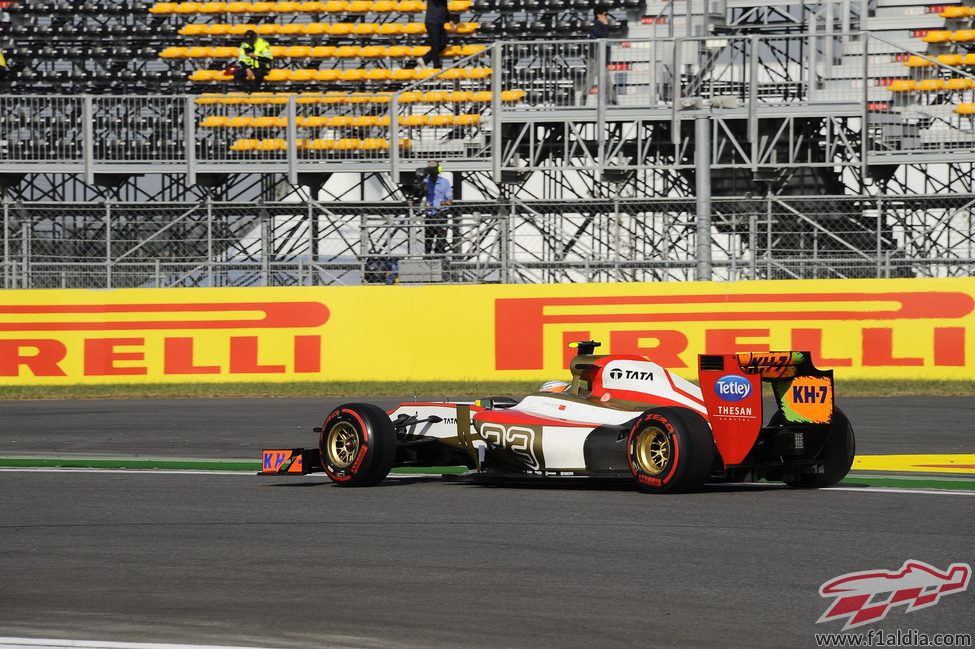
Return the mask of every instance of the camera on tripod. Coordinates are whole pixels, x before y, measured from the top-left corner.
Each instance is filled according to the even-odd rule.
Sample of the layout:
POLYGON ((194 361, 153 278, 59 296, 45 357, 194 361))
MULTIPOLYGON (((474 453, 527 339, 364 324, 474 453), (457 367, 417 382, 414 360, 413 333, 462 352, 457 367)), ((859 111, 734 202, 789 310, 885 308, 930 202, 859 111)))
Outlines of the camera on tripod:
POLYGON ((412 174, 412 179, 408 182, 402 185, 403 194, 409 199, 419 201, 426 197, 428 188, 427 179, 437 176, 438 171, 436 167, 426 166, 420 168, 412 174))

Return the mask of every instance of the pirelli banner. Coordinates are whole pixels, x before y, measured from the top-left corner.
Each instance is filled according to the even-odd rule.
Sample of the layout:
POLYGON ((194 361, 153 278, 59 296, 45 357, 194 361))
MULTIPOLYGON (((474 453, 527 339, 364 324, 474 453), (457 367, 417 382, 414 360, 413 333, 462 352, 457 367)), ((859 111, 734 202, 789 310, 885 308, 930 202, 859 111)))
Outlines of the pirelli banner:
POLYGON ((975 376, 975 278, 934 279, 785 281, 722 283, 334 287, 3 291, 0 295, 0 384, 132 383, 137 382, 540 380, 565 376, 569 357, 568 341, 592 339, 603 342, 599 352, 643 354, 689 378, 696 378, 696 354, 794 349, 812 351, 817 366, 834 369, 838 378, 970 379, 975 376))

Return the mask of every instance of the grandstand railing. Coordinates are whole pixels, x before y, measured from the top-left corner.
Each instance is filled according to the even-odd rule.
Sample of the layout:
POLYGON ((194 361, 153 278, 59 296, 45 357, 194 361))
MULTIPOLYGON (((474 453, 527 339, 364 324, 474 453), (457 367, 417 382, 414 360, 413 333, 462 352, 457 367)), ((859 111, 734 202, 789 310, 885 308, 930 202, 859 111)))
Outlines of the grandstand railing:
POLYGON ((703 262, 714 280, 971 276, 975 271, 975 195, 712 198, 709 258, 701 260, 694 198, 589 200, 572 203, 545 201, 460 202, 437 218, 404 202, 358 203, 275 202, 255 205, 239 203, 28 203, 2 202, 2 269, 4 289, 235 286, 348 285, 364 283, 545 283, 694 280, 703 262))

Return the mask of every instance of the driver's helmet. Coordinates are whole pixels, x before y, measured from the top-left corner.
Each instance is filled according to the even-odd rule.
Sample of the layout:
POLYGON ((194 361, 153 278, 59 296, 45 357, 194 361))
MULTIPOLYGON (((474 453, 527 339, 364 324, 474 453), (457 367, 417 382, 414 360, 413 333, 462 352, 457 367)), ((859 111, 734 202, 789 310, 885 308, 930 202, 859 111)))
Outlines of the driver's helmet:
POLYGON ((550 380, 543 383, 540 389, 541 392, 563 392, 571 385, 569 382, 558 380, 550 380))

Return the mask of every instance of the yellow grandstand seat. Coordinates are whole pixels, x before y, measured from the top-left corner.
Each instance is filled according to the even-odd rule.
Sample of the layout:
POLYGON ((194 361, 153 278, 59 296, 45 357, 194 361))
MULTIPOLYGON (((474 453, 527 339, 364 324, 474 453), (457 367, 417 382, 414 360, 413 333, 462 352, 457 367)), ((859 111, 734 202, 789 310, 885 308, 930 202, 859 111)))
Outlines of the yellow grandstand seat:
POLYGON ((952 40, 956 42, 967 42, 975 40, 975 30, 969 29, 963 29, 961 30, 957 30, 953 33, 952 40))
POLYGON ((384 58, 386 55, 386 48, 383 46, 363 46, 360 51, 360 57, 369 58, 384 58))
POLYGON ((404 25, 400 23, 382 23, 377 26, 376 34, 384 36, 394 36, 403 34, 404 30, 404 25))
POLYGON ((483 68, 479 67, 477 68, 472 68, 466 69, 467 74, 465 78, 470 79, 484 79, 490 77, 492 73, 492 68, 483 68))
POLYGON ((250 2, 227 2, 227 9, 228 13, 249 13, 250 9, 250 2))
POLYGON ((438 103, 447 102, 450 92, 442 90, 433 90, 424 92, 422 100, 425 103, 438 103))
POLYGON ((194 103, 201 105, 213 105, 221 102, 226 96, 222 93, 201 93, 201 95, 194 99, 194 103))
POLYGON ((410 46, 394 45, 386 47, 386 56, 393 58, 399 58, 409 56, 410 46))
POLYGON ((474 32, 479 28, 479 24, 475 22, 461 22, 456 24, 455 22, 453 30, 448 29, 447 31, 458 34, 470 34, 474 32))
POLYGON ((208 34, 208 26, 203 24, 188 24, 181 27, 178 33, 185 36, 200 36, 208 34))
POLYGON ((968 8, 961 6, 946 6, 939 14, 940 16, 946 18, 960 18, 968 16, 968 8))
POLYGON ((288 58, 307 58, 311 57, 312 47, 307 45, 293 45, 287 47, 281 56, 288 58))
POLYGON ((330 33, 330 26, 326 23, 316 22, 314 23, 310 23, 304 24, 304 34, 311 36, 321 35, 330 33))
POLYGON ((962 60, 963 56, 960 54, 944 54, 936 56, 936 62, 946 65, 952 66, 956 66, 960 64, 962 60))
POLYGON ((336 50, 335 46, 313 46, 311 52, 310 57, 315 58, 330 58, 336 56, 336 50))
POLYGON ((919 56, 915 55, 911 55, 908 59, 904 64, 908 67, 926 67, 931 66, 936 64, 926 58, 919 56))
POLYGON ((280 58, 285 57, 288 49, 288 46, 271 45, 270 48, 272 53, 272 57, 276 58, 280 58))
POLYGON ((444 115, 432 115, 428 116, 427 124, 432 127, 444 127, 454 125, 454 116, 450 114, 446 114, 444 115))
POLYGON ((352 23, 340 22, 332 23, 328 26, 328 33, 332 35, 348 35, 353 32, 354 26, 352 23))
POLYGON ((366 71, 363 69, 346 69, 341 72, 340 80, 344 82, 364 81, 366 77, 366 71))
POLYGON ((326 3, 323 1, 305 1, 300 3, 300 12, 307 13, 322 13, 326 11, 326 3))
POLYGON ((317 74, 318 70, 314 69, 299 69, 297 70, 292 70, 291 73, 290 80, 294 82, 302 82, 315 81, 317 78, 317 74))
POLYGON ((945 80, 944 87, 945 90, 956 91, 972 89, 975 85, 975 80, 967 77, 960 78, 953 78, 945 80))
POLYGON ((213 50, 213 57, 218 58, 236 58, 238 55, 238 48, 229 46, 217 46, 212 48, 213 50))
POLYGON ((485 45, 464 45, 462 48, 461 56, 469 56, 481 53, 481 52, 485 51, 486 47, 485 45))
POLYGON ((479 114, 462 114, 456 116, 455 120, 455 124, 459 126, 470 125, 475 125, 479 124, 480 116, 479 114))
POLYGON ((162 58, 188 58, 189 48, 178 46, 170 46, 158 54, 162 58))
POLYGON ((148 9, 150 13, 160 15, 175 13, 178 5, 178 3, 172 2, 158 2, 148 9))
POLYGON ((446 80, 454 80, 467 78, 468 70, 461 68, 451 68, 444 71, 440 78, 446 80))
POLYGON ((308 104, 319 103, 324 94, 320 92, 302 92, 300 96, 296 97, 296 103, 301 104, 308 104))
POLYGON ((391 71, 387 68, 372 68, 365 71, 365 79, 369 81, 388 81, 391 77, 391 71))
POLYGON ((248 93, 240 92, 231 92, 223 94, 217 102, 226 105, 235 105, 244 103, 248 100, 250 96, 248 93))
POLYGON ((425 24, 417 22, 410 22, 403 25, 403 33, 409 35, 414 35, 425 34, 426 32, 425 24))
POLYGON ((220 115, 210 115, 200 122, 199 126, 205 128, 210 128, 229 127, 230 123, 230 119, 228 116, 220 115))
POLYGON ((348 11, 348 0, 327 0, 326 4, 325 11, 329 13, 344 13, 348 11))
POLYGON ((418 79, 417 71, 413 68, 399 68, 392 70, 391 79, 397 81, 413 81, 418 79))
POLYGON ((471 8, 472 4, 471 0, 449 0, 448 5, 448 11, 454 13, 460 13, 468 10, 471 8))
POLYGON ((891 82, 889 90, 893 92, 907 92, 915 90, 916 81, 909 79, 898 79, 891 82))
POLYGON ((282 26, 275 23, 263 23, 256 26, 255 30, 257 34, 264 36, 269 35, 276 35, 281 33, 282 26))
POLYGON ((351 46, 337 46, 335 49, 334 56, 341 58, 356 58, 360 56, 361 47, 357 45, 353 45, 351 46))
POLYGON ((501 92, 501 102, 515 102, 520 101, 524 98, 526 94, 524 90, 509 90, 501 92))
POLYGON ((226 2, 206 2, 202 4, 201 13, 210 14, 220 14, 227 13, 228 9, 226 2))
POLYGON ((349 0, 348 5, 348 11, 352 13, 366 13, 372 11, 372 0, 349 0))
POLYGON ((357 138, 341 138, 334 141, 333 149, 338 151, 357 150, 361 147, 361 141, 357 138))
POLYGON ((227 126, 231 128, 251 128, 253 125, 253 116, 234 116, 229 119, 227 126))
POLYGON ((975 65, 975 52, 969 52, 963 56, 961 64, 964 65, 975 65))
POLYGON ((341 70, 333 69, 318 69, 316 76, 316 81, 336 81, 341 79, 341 70))
POLYGON ((253 118, 253 126, 256 128, 271 128, 286 127, 286 118, 274 116, 257 116, 253 118))
POLYGON ((464 103, 473 101, 473 91, 451 91, 448 96, 448 101, 458 103, 464 103))
POLYGON ((950 41, 952 37, 952 32, 945 30, 931 30, 926 35, 921 38, 922 41, 928 43, 941 43, 950 41))
POLYGON ((387 13, 396 11, 398 3, 394 0, 373 0, 372 12, 383 13, 387 13))
POLYGON ((954 112, 961 115, 975 115, 975 103, 961 103, 954 108, 953 111, 954 112))
POLYGON ((180 14, 192 14, 201 13, 203 5, 201 2, 180 2, 176 8, 175 13, 180 14))
POLYGON ((265 77, 265 81, 272 82, 277 82, 284 81, 288 80, 290 76, 289 71, 282 69, 271 69, 265 77))
POLYGON ((187 58, 209 58, 212 54, 212 48, 205 46, 193 46, 188 48, 187 58))
POLYGON ((359 36, 373 35, 376 34, 378 26, 376 23, 355 23, 353 26, 352 33, 359 36))
POLYGON ((237 139, 230 147, 231 150, 238 151, 252 151, 257 149, 258 145, 258 140, 254 139, 237 139))
POLYGON ((188 79, 191 81, 203 82, 216 81, 217 79, 218 71, 214 70, 195 70, 189 75, 188 79))
POLYGON ((280 0, 275 3, 274 12, 279 13, 295 13, 301 11, 301 3, 292 1, 282 1, 280 0))
POLYGON ((399 94, 399 103, 417 103, 422 101, 423 93, 419 91, 407 91, 399 94))
POLYGON ((280 26, 280 34, 283 36, 292 36, 303 35, 305 32, 305 25, 300 23, 288 23, 280 26))
POLYGON ((217 36, 230 34, 233 28, 232 25, 224 23, 212 23, 207 26, 207 34, 210 35, 218 35, 217 36))
POLYGON ((424 4, 418 0, 399 0, 396 11, 404 13, 417 13, 426 9, 424 4))
POLYGON ((363 138, 360 145, 360 150, 365 151, 372 151, 389 149, 388 140, 379 138, 363 138))
POLYGON ((250 13, 271 13, 275 11, 276 3, 274 2, 251 2, 250 13))
POLYGON ((944 82, 942 79, 925 79, 917 82, 915 89, 921 92, 930 92, 943 90, 944 82))

